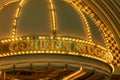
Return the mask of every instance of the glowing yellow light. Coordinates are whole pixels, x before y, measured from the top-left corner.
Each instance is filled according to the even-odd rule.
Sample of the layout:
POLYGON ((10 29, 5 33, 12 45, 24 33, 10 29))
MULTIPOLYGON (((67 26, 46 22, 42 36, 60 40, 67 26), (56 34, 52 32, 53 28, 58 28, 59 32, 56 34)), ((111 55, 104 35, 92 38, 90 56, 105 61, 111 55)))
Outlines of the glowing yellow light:
POLYGON ((0 54, 0 57, 2 57, 4 56, 0 54))
POLYGON ((69 54, 72 54, 72 52, 69 52, 69 54))
POLYGON ((14 39, 17 41, 18 41, 18 38, 14 39))
POLYGON ((80 39, 76 39, 76 42, 80 41, 78 40, 80 39))
POLYGON ((4 43, 6 41, 3 40, 0 42, 4 43))
POLYGON ((37 51, 32 52, 35 53, 37 53, 37 51))
MULTIPOLYGON (((68 44, 64 46, 69 46, 68 43, 68 42, 72 42, 72 41, 79 44, 84 43, 87 45, 92 45, 97 47, 101 49, 102 49, 103 52, 101 52, 101 56, 102 54, 103 56, 104 57, 94 56, 90 54, 85 54, 79 53, 76 51, 71 51, 69 50, 65 51, 61 51, 65 49, 64 48, 61 50, 58 49, 54 50, 48 50, 47 48, 47 51, 42 51, 38 50, 34 49, 36 50, 32 49, 34 51, 26 51, 22 50, 19 52, 14 52, 14 56, 15 55, 26 54, 30 54, 37 53, 35 54, 40 53, 52 53, 65 54, 65 53, 71 55, 76 55, 81 56, 79 55, 84 56, 91 58, 97 59, 103 61, 104 58, 105 60, 104 61, 108 62, 107 57, 108 57, 109 61, 110 63, 110 59, 109 58, 111 57, 109 56, 105 56, 103 55, 106 53, 108 54, 105 55, 111 54, 111 53, 110 54, 109 51, 108 50, 103 47, 92 42, 87 41, 78 39, 77 38, 63 37, 55 37, 55 39, 58 39, 58 42, 60 38, 62 42, 63 39, 64 40, 66 41, 63 41, 63 44, 66 43, 68 44), (107 51, 108 51, 108 52, 105 52, 107 51)), ((15 40, 16 42, 16 39, 20 40, 19 39, 21 38, 21 42, 23 38, 23 40, 27 40, 27 37, 23 37, 19 37, 19 38, 10 39, 1 40, 1 42, 6 42, 10 40, 11 42, 11 40, 14 41, 15 40)), ((42 36, 41 35, 41 39, 44 39, 45 38, 50 40, 52 38, 50 37, 46 36, 48 37, 42 36)), ((6 56, 10 56, 13 55, 13 53, 9 53, 8 55, 6 52, 6 56)), ((38 39, 40 37, 39 35, 38 39)), ((32 37, 31 40, 33 39, 32 37)), ((30 38, 29 36, 28 38, 30 38)))
POLYGON ((49 38, 53 39, 55 37, 52 36, 49 38))
POLYGON ((56 38, 60 40, 61 38, 62 37, 58 37, 56 38))
POLYGON ((29 36, 28 38, 27 36, 27 40, 30 40, 29 36))
POLYGON ((54 53, 57 53, 57 51, 54 51, 54 53))
POLYGON ((15 39, 12 39, 12 41, 15 41, 15 39))
POLYGON ((53 51, 50 51, 50 53, 53 53, 53 51))
POLYGON ((6 42, 8 42, 8 40, 3 40, 6 42))
POLYGON ((40 51, 43 53, 45 53, 45 51, 40 51))
MULTIPOLYGON (((18 7, 17 7, 14 18, 13 23, 12 36, 12 38, 15 38, 16 34, 16 30, 17 20, 18 19, 21 8, 24 1, 25 0, 21 0, 18 7)), ((20 0, 16 0, 18 1, 20 0)))
POLYGON ((50 12, 51 12, 52 24, 53 34, 55 37, 56 33, 56 20, 54 7, 53 2, 53 0, 49 0, 50 12))
POLYGON ((40 37, 39 35, 39 39, 42 39, 41 35, 40 37))
POLYGON ((77 39, 72 39, 72 41, 75 41, 77 39))
POLYGON ((49 51, 46 51, 46 53, 49 53, 49 51))
POLYGON ((70 38, 65 37, 65 40, 68 40, 70 38))
POLYGON ((30 53, 33 53, 33 51, 30 51, 30 53))
POLYGON ((66 51, 62 51, 62 54, 66 53, 64 52, 66 51))
POLYGON ((78 51, 76 54, 77 55, 79 55, 78 51))
POLYGON ((22 50, 22 54, 25 54, 24 50, 23 52, 22 50))
POLYGON ((22 40, 22 38, 20 37, 17 39, 22 40))
POLYGON ((10 54, 8 53, 5 55, 10 56, 10 54))
POLYGON ((64 36, 62 39, 63 40, 65 40, 64 36))
POLYGON ((29 51, 26 51, 26 54, 29 54, 29 51))
POLYGON ((12 32, 13 36, 15 33, 16 32, 12 32))
MULTIPOLYGON (((18 18, 18 15, 20 11, 20 8, 18 6, 16 13, 15 18, 18 18)), ((15 20, 14 19, 14 21, 15 21, 15 20)))
POLYGON ((89 33, 88 38, 88 39, 91 43, 92 39, 91 32, 86 18, 81 10, 81 8, 77 5, 78 4, 71 1, 69 1, 75 8, 76 10, 77 8, 77 12, 78 10, 85 23, 86 27, 87 31, 86 29, 87 33, 88 35, 89 33))
POLYGON ((38 53, 41 53, 41 51, 38 51, 38 53))
POLYGON ((19 6, 22 6, 24 2, 24 0, 21 0, 19 4, 19 6))
POLYGON ((45 36, 41 37, 44 39, 45 39, 45 36))
POLYGON ((3 54, 3 56, 8 56, 5 54, 3 54))
POLYGON ((61 53, 61 51, 57 51, 57 53, 61 53))
POLYGON ((12 53, 10 53, 10 55, 15 55, 12 53))
MULTIPOLYGON (((15 53, 14 51, 14 55, 17 55, 16 51, 15 53)), ((19 51, 18 53, 20 53, 19 51)), ((11 54, 12 54, 12 53, 11 52, 11 54)))
POLYGON ((8 39, 9 43, 11 40, 12 39, 8 39))

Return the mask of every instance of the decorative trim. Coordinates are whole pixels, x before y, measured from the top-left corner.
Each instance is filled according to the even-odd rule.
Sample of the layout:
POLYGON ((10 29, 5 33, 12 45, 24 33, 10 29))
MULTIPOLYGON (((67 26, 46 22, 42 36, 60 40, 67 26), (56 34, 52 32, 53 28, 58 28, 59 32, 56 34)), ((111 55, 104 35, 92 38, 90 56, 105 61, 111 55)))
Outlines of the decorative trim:
POLYGON ((105 62, 109 64, 111 64, 111 62, 113 59, 112 54, 109 52, 103 47, 94 43, 83 40, 77 38, 67 37, 54 37, 53 39, 53 36, 49 37, 50 36, 22 36, 24 37, 19 37, 15 39, 8 39, 0 40, 0 57, 12 56, 16 55, 33 54, 42 54, 46 53, 53 54, 64 54, 68 55, 83 56, 99 60, 105 62))

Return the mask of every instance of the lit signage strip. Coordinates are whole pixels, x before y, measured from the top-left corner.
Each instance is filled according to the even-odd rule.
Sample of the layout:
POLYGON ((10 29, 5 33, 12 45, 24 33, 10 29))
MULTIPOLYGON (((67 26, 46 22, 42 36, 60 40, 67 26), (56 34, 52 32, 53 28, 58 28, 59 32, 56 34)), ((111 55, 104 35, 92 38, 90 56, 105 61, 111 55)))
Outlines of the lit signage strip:
POLYGON ((89 57, 94 56, 94 58, 97 58, 102 59, 108 62, 111 62, 112 58, 112 56, 108 51, 98 47, 97 45, 91 45, 87 43, 86 43, 83 41, 80 42, 75 39, 69 38, 71 39, 67 38, 58 39, 60 38, 58 38, 54 39, 50 37, 44 38, 35 37, 37 38, 28 39, 30 38, 28 37, 25 39, 20 38, 20 40, 18 39, 14 41, 2 42, 0 44, 0 54, 4 56, 5 56, 9 55, 8 56, 12 55, 16 54, 14 55, 21 54, 28 54, 32 53, 30 54, 39 53, 52 53, 57 54, 55 53, 63 54, 67 54, 80 56, 84 56, 89 57))

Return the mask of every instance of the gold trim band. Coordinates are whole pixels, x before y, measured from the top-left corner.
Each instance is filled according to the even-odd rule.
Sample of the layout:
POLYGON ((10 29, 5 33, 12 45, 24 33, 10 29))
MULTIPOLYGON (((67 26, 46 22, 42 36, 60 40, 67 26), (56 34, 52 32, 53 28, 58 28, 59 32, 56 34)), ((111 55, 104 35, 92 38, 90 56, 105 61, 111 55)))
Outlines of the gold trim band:
POLYGON ((85 41, 80 39, 67 37, 57 37, 53 38, 51 35, 51 37, 47 36, 27 36, 23 37, 19 37, 15 39, 9 39, 1 40, 0 43, 0 56, 3 57, 16 55, 27 54, 37 54, 42 53, 59 54, 65 54, 70 55, 83 56, 96 59, 99 60, 109 63, 113 60, 113 58, 110 52, 109 52, 103 47, 102 47, 99 45, 85 41))

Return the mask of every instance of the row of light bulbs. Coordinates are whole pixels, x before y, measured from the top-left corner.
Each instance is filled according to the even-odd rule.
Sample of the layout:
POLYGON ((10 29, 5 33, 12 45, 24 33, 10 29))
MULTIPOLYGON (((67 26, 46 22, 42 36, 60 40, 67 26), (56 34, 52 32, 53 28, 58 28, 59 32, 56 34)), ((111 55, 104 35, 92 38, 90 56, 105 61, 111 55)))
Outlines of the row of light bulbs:
POLYGON ((25 37, 20 37, 13 39, 15 38, 7 39, 0 40, 0 42, 4 44, 5 43, 14 42, 18 41, 22 41, 25 40, 23 41, 37 40, 52 40, 56 39, 54 40, 68 41, 72 41, 78 43, 83 43, 94 46, 95 45, 100 48, 104 50, 107 50, 105 48, 92 42, 90 42, 88 41, 75 38, 65 37, 55 37, 55 38, 52 36, 48 37, 50 36, 36 36, 36 37, 34 40, 33 37, 27 36, 25 37))
MULTIPOLYGON (((106 46, 107 50, 112 53, 113 57, 117 57, 119 56, 114 56, 114 54, 119 54, 117 53, 120 51, 116 50, 115 49, 115 48, 119 48, 118 44, 115 44, 115 41, 117 43, 114 36, 107 26, 103 23, 105 22, 103 22, 98 18, 96 18, 96 14, 92 11, 93 10, 89 8, 91 7, 87 6, 87 4, 83 4, 86 5, 82 8, 84 12, 85 12, 89 15, 91 19, 100 29, 98 29, 102 32, 102 36, 106 46), (114 46, 112 45, 110 44, 114 44, 114 46), (112 49, 109 48, 112 47, 112 49), (86 7, 87 7, 87 8, 86 9, 86 7), (113 40, 112 41, 112 39, 113 39, 113 40), (113 52, 114 50, 114 53, 113 52)), ((119 62, 118 64, 119 60, 118 62, 119 59, 116 59, 115 61, 115 58, 113 64, 114 62, 114 64, 119 66, 120 64, 119 62)))
MULTIPOLYGON (((14 18, 14 23, 13 24, 14 24, 13 31, 12 33, 13 33, 13 35, 14 35, 13 38, 15 38, 15 34, 16 34, 16 27, 15 27, 17 22, 17 18, 18 18, 20 12, 20 10, 23 5, 24 2, 24 0, 21 0, 18 7, 16 11, 15 18, 14 18)), ((84 19, 85 23, 86 23, 87 31, 88 32, 89 39, 91 42, 92 38, 91 38, 91 33, 87 23, 88 24, 85 18, 85 16, 83 15, 83 13, 81 13, 81 10, 77 10, 80 11, 81 15, 83 16, 83 19, 84 19)), ((20 0, 14 0, 7 3, 1 7, 0 10, 3 9, 4 7, 7 7, 9 5, 20 0)), ((98 23, 100 26, 102 25, 100 20, 98 21, 93 16, 92 19, 95 19, 96 22, 95 22, 96 24, 98 23), (100 24, 101 24, 101 25, 100 24)), ((54 10, 53 1, 51 0, 49 1, 51 6, 51 9, 54 10)), ((102 31, 105 31, 106 29, 105 27, 104 29, 102 28, 103 30, 102 31)), ((69 2, 72 3, 72 1, 65 0, 69 2)), ((105 42, 108 42, 108 40, 107 39, 103 39, 106 40, 105 42)), ((107 33, 111 33, 108 30, 107 33)), ((7 42, 7 40, 1 42, 7 42)), ((12 39, 13 42, 15 39, 12 39)), ((51 17, 55 19, 55 17, 51 17)), ((103 34, 107 36, 107 34, 103 34)), ((54 27, 54 29, 57 29, 54 27)), ((55 14, 53 16, 55 16, 55 14)), ((10 39, 8 41, 10 41, 10 39)), ((109 46, 109 43, 108 46, 109 46)), ((77 0, 76 1, 77 1, 77 0)), ((77 3, 77 2, 76 3, 77 3)), ((54 12, 55 13, 55 12, 54 12)), ((90 14, 89 15, 90 15, 90 14)), ((55 22, 54 22, 55 23, 55 22)), ((113 35, 112 35, 113 36, 113 35)), ((21 39, 21 38, 20 38, 21 39)), ((65 38, 66 39, 66 38, 65 38)), ((16 39, 17 40, 17 39, 16 39)))
POLYGON ((81 6, 79 3, 81 1, 75 0, 71 0, 73 1, 68 0, 64 0, 70 3, 68 4, 71 4, 75 7, 82 18, 84 22, 86 28, 85 28, 87 33, 88 39, 91 43, 92 41, 92 37, 90 28, 87 20, 85 16, 82 11, 81 6))
MULTIPOLYGON (((88 14, 88 15, 91 19, 97 26, 100 27, 100 30, 103 31, 103 33, 104 35, 102 35, 103 36, 103 38, 106 38, 106 37, 104 37, 104 35, 108 35, 104 33, 104 30, 103 29, 106 29, 106 27, 105 26, 104 27, 102 21, 100 19, 96 19, 95 14, 86 4, 80 1, 79 1, 79 4, 82 3, 81 6, 82 6, 81 8, 83 12, 84 12, 88 14), (102 26, 102 29, 101 26, 102 26)), ((104 39, 104 42, 106 43, 106 46, 108 41, 107 39, 104 39)), ((90 29, 87 28, 89 32, 90 29)), ((89 34, 90 35, 90 33, 89 34)), ((78 2, 78 1, 77 1, 78 2)), ((79 5, 80 6, 80 5, 79 5)), ((108 31, 109 32, 109 31, 108 31)))
POLYGON ((4 57, 18 55, 31 54, 46 54, 44 53, 49 54, 64 54, 71 55, 82 56, 91 58, 99 60, 107 63, 107 61, 103 59, 92 55, 86 54, 79 54, 79 52, 65 51, 61 51, 57 50, 59 51, 55 50, 50 50, 52 51, 45 50, 47 51, 43 50, 41 51, 39 50, 35 50, 31 51, 24 51, 12 52, 8 53, 0 54, 0 57, 4 57))
MULTIPOLYGON (((53 0, 49 0, 49 3, 51 16, 52 20, 51 18, 52 22, 52 25, 53 33, 55 32, 56 33, 56 18, 55 11, 55 7, 53 3, 53 0)), ((55 35, 56 35, 56 34, 52 34, 55 35)))
MULTIPOLYGON (((89 15, 92 21, 100 28, 100 30, 102 32, 102 36, 105 43, 106 47, 108 51, 111 52, 114 55, 114 54, 118 54, 119 51, 118 50, 115 50, 115 47, 117 47, 118 48, 118 44, 115 44, 113 42, 116 42, 114 38, 114 36, 111 31, 108 29, 108 27, 104 24, 104 22, 102 22, 100 19, 98 19, 95 17, 97 15, 86 5, 88 8, 83 8, 83 11, 86 12, 89 15), (115 52, 113 53, 113 50, 115 50, 115 52), (114 46, 110 44, 114 44, 114 46), (109 48, 112 47, 112 49, 109 48), (112 39, 114 39, 113 41, 112 39), (111 39, 111 38, 113 38, 111 39)), ((114 57, 118 57, 118 56, 114 56, 114 57)), ((120 64, 118 63, 118 65, 120 64)), ((118 59, 117 59, 118 60, 118 59)), ((114 60, 115 61, 115 60, 114 60)), ((117 61, 116 61, 117 62, 117 61)), ((115 63, 116 64, 116 63, 115 63)))
POLYGON ((3 57, 17 55, 30 54, 40 54, 38 53, 42 54, 46 54, 44 53, 51 54, 65 54, 77 56, 81 56, 90 58, 94 59, 99 60, 108 64, 112 67, 112 68, 114 72, 114 66, 108 61, 98 57, 92 55, 86 54, 80 54, 77 52, 73 52, 59 51, 29 51, 23 52, 24 51, 20 52, 9 53, 1 55, 0 56, 1 57, 3 57))
MULTIPOLYGON (((88 8, 87 4, 84 9, 83 7, 83 11, 87 13, 90 17, 93 22, 99 27, 100 27, 100 31, 102 31, 103 36, 102 34, 103 38, 105 38, 107 39, 104 39, 105 45, 106 43, 106 45, 108 49, 110 45, 111 44, 107 42, 112 38, 110 37, 114 38, 114 36, 113 35, 107 27, 108 26, 104 26, 106 25, 99 19, 96 19, 95 14, 93 11, 92 12, 90 8, 88 8), (108 36, 109 33, 110 36, 108 36), (86 7, 87 7, 87 8, 86 9, 86 7), (105 36, 106 37, 104 37, 104 36, 105 36)), ((115 46, 117 46, 116 43, 115 46)), ((112 41, 112 40, 111 39, 111 41, 112 41)))
POLYGON ((17 7, 13 21, 12 36, 12 38, 15 38, 16 34, 17 21, 20 14, 20 12, 22 8, 23 4, 25 0, 21 0, 19 3, 18 7, 17 7))
MULTIPOLYGON (((13 32, 13 36, 14 35, 12 40, 10 39, 6 40, 2 40, 2 42, 6 42, 13 41, 22 40, 22 38, 17 38, 15 39, 16 30, 16 26, 15 28, 17 21, 17 19, 19 15, 21 7, 23 6, 24 0, 21 0, 17 9, 16 12, 14 20, 14 24, 13 22, 14 25, 13 30, 12 34, 13 32)), ((87 22, 84 15, 83 16, 83 12, 82 14, 81 11, 82 10, 78 10, 81 14, 81 15, 82 15, 87 27, 87 30, 90 42, 92 40, 91 35, 91 33, 87 22)), ((49 0, 50 4, 52 10, 54 10, 54 8, 53 1, 51 0, 49 0)), ((3 6, 8 6, 8 5, 18 1, 20 0, 15 0, 10 2, 9 2, 3 6)), ((88 42, 82 40, 81 41, 79 40, 72 39, 69 38, 69 40, 82 42, 82 41, 86 43, 88 42)), ((62 38, 62 40, 68 40, 68 38, 62 38)), ((66 0, 67 1, 75 5, 76 6, 75 4, 70 1, 66 0)), ((44 38, 43 39, 46 37, 40 37, 40 39, 44 38)), ((54 29, 57 29, 55 27, 54 25, 54 29)), ((88 44, 92 44, 94 43, 90 43, 88 44)), ((56 14, 52 15, 55 16, 55 15, 56 14)), ((54 18, 56 17, 51 17, 54 18)), ((55 13, 55 12, 54 11, 54 13, 55 13)), ((29 40, 29 37, 28 38, 29 40)))

